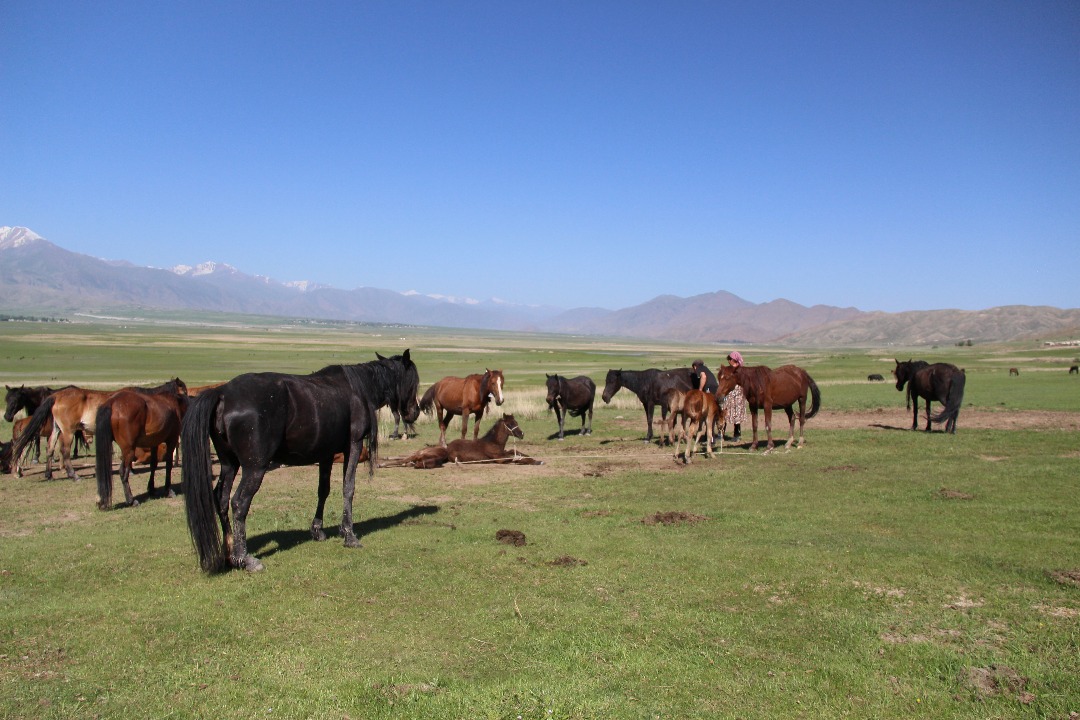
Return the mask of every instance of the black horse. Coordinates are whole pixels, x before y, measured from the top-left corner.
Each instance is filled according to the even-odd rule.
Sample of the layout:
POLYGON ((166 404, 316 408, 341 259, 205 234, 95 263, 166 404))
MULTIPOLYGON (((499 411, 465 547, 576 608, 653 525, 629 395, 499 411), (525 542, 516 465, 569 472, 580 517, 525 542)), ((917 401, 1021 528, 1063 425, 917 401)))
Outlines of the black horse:
POLYGON ((184 418, 181 439, 186 454, 182 472, 188 526, 202 569, 209 573, 230 566, 253 571, 262 570, 262 563, 246 550, 246 516, 267 471, 281 465, 319 465, 318 503, 310 531, 316 541, 326 540, 322 516, 330 488, 330 476, 335 454, 344 454, 342 534, 346 548, 360 546, 353 527, 352 505, 356 472, 365 438, 370 477, 374 475, 378 440, 378 408, 386 403, 397 409, 405 422, 414 422, 420 416, 416 393, 419 383, 418 371, 407 349, 403 355, 355 365, 333 365, 306 376, 267 372, 245 374, 197 396, 184 418), (213 478, 208 440, 212 442, 222 465, 216 488, 210 488, 213 478), (231 490, 238 470, 243 470, 235 494, 231 490), (220 521, 221 533, 213 524, 220 521))
POLYGON ((880 374, 875 373, 867 375, 867 381, 872 382, 884 382, 884 377, 880 374))
POLYGON ((591 429, 596 386, 592 379, 583 375, 570 379, 557 375, 546 375, 547 395, 546 400, 549 408, 555 411, 559 429, 558 437, 561 441, 564 437, 564 422, 567 415, 581 418, 582 425, 579 435, 592 435, 591 429))
POLYGON ((929 364, 924 361, 902 361, 896 360, 895 374, 897 391, 903 390, 906 382, 908 403, 914 400, 913 420, 912 429, 918 429, 918 405, 920 396, 925 400, 927 420, 925 430, 931 432, 931 422, 945 422, 945 432, 955 433, 957 418, 962 405, 966 377, 963 371, 955 365, 944 363, 929 364), (930 407, 932 400, 944 404, 943 410, 936 415, 931 416, 930 407))
POLYGON ((649 369, 638 371, 632 370, 612 369, 608 371, 602 397, 605 403, 609 403, 618 390, 624 387, 635 393, 642 403, 645 410, 647 425, 647 434, 645 440, 651 442, 653 433, 653 416, 655 406, 660 405, 662 420, 666 420, 667 407, 662 401, 665 391, 672 388, 688 390, 693 387, 693 370, 687 367, 670 370, 649 369))

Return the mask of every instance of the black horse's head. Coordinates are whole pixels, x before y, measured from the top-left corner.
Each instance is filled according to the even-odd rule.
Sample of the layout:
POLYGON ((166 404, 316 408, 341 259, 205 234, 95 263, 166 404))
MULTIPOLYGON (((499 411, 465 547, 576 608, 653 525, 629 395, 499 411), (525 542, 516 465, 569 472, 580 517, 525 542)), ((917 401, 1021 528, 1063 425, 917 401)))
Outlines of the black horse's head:
POLYGON ((26 388, 23 386, 16 388, 5 386, 7 391, 6 398, 6 410, 4 414, 5 421, 12 422, 16 413, 23 407, 24 399, 26 388))
POLYGON ((546 375, 546 382, 547 392, 546 401, 549 409, 554 409, 557 402, 561 396, 560 377, 557 374, 553 375, 546 375))
POLYGON ((419 418, 420 410, 417 395, 419 384, 419 377, 417 367, 411 359, 410 350, 406 349, 403 354, 386 358, 376 353, 378 362, 391 370, 396 380, 389 389, 390 393, 388 401, 401 417, 405 423, 414 423, 419 418))
POLYGON ((896 364, 893 373, 896 380, 896 390, 901 391, 906 383, 910 378, 912 361, 911 360, 903 362, 894 359, 896 364))
POLYGON ((605 403, 610 403, 612 398, 622 385, 622 369, 610 369, 607 374, 606 379, 605 386, 602 397, 605 403))

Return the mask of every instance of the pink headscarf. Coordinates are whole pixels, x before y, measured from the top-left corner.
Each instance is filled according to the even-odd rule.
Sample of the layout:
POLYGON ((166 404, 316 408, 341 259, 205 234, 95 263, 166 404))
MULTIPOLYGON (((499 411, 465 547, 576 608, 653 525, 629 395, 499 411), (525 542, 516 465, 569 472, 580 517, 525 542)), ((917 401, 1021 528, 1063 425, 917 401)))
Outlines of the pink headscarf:
POLYGON ((738 351, 733 351, 728 355, 728 359, 731 364, 738 367, 743 365, 743 359, 741 355, 738 351))

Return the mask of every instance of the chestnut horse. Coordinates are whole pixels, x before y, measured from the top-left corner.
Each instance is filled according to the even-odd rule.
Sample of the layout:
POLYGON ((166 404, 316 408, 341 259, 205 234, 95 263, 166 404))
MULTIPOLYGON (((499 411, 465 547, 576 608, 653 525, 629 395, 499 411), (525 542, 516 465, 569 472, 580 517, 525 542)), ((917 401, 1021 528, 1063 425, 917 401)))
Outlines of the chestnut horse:
POLYGON ((671 370, 662 370, 651 368, 642 371, 614 369, 608 371, 602 397, 605 403, 609 403, 615 394, 623 387, 635 393, 644 407, 647 425, 646 442, 651 442, 653 435, 653 418, 655 406, 660 404, 662 427, 665 423, 668 412, 662 401, 663 393, 670 388, 689 390, 693 387, 693 370, 689 368, 679 368, 671 370))
POLYGON ((947 363, 930 364, 924 361, 895 361, 896 390, 903 390, 906 382, 908 403, 914 400, 912 431, 918 429, 918 406, 920 397, 925 400, 927 421, 924 431, 931 432, 931 422, 945 422, 945 432, 955 434, 956 423, 962 404, 967 375, 957 366, 947 363), (944 404, 943 410, 932 417, 930 411, 931 400, 944 404))
POLYGON ((151 497, 155 491, 154 476, 158 465, 158 445, 165 444, 165 489, 167 497, 174 497, 171 480, 174 453, 179 441, 182 419, 188 404, 187 389, 182 381, 174 380, 152 392, 121 390, 113 394, 100 406, 96 416, 96 473, 99 499, 98 507, 104 511, 112 506, 112 445, 115 441, 121 451, 120 474, 127 506, 139 505, 132 493, 129 480, 138 447, 149 451, 150 474, 146 492, 151 497))
POLYGON ((564 437, 564 424, 566 416, 580 417, 582 425, 578 435, 592 435, 591 429, 596 386, 592 379, 583 375, 570 379, 557 375, 546 375, 547 394, 546 399, 549 409, 554 409, 559 428, 558 437, 561 441, 564 437))
POLYGON ((671 418, 671 436, 674 437, 674 419, 677 413, 682 416, 681 432, 676 442, 673 456, 677 461, 682 442, 686 440, 687 448, 683 459, 686 464, 690 463, 703 433, 706 437, 706 454, 712 457, 714 436, 713 427, 723 424, 723 410, 717 395, 696 389, 682 390, 673 388, 665 392, 665 399, 671 418), (692 443, 688 435, 688 422, 694 434, 692 443))
MULTIPOLYGON (((79 431, 91 434, 95 432, 97 411, 100 407, 115 391, 101 391, 69 386, 56 391, 47 397, 34 413, 28 426, 13 448, 14 455, 21 454, 50 417, 54 425, 46 458, 45 479, 52 479, 51 452, 59 444, 62 463, 69 478, 73 480, 79 479, 71 463, 71 449, 74 440, 79 431)), ((152 392, 160 388, 130 388, 125 389, 140 392, 152 392)), ((171 383, 183 384, 178 378, 174 378, 171 383)))
POLYGON ((445 437, 447 428, 453 416, 460 415, 462 419, 461 439, 465 440, 469 415, 474 416, 474 441, 478 438, 480 421, 491 399, 500 407, 504 401, 503 391, 504 377, 502 371, 486 369, 483 374, 472 374, 463 378, 452 376, 445 377, 433 384, 425 393, 419 403, 420 409, 427 414, 435 412, 440 429, 439 446, 446 447, 445 437))
POLYGON ((751 412, 753 435, 750 449, 755 451, 758 441, 757 411, 763 408, 767 439, 766 453, 775 448, 771 433, 772 411, 774 407, 784 408, 789 420, 789 437, 784 447, 789 450, 795 439, 795 419, 793 407, 798 402, 799 435, 797 448, 804 445, 803 430, 805 420, 815 416, 820 408, 820 392, 815 382, 803 369, 793 365, 785 365, 774 369, 764 366, 724 366, 720 372, 718 395, 725 396, 737 385, 741 386, 751 412), (813 399, 808 413, 805 408, 808 391, 813 399))
POLYGON ((501 419, 496 422, 483 437, 476 440, 459 439, 452 441, 446 446, 429 446, 402 458, 391 458, 379 467, 404 467, 409 466, 420 469, 428 469, 441 467, 447 463, 504 464, 516 464, 543 465, 542 461, 523 454, 505 449, 506 443, 511 436, 520 439, 524 437, 514 415, 504 413, 501 419))

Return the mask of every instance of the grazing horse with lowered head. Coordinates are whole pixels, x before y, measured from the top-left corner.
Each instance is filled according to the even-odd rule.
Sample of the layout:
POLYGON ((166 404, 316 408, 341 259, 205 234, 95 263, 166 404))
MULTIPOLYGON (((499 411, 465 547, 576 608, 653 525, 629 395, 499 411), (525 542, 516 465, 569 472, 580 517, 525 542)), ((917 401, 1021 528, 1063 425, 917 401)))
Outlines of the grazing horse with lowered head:
POLYGON ((661 370, 652 368, 644 370, 632 370, 612 369, 608 371, 602 397, 605 403, 610 403, 613 397, 621 388, 626 387, 638 397, 644 407, 647 425, 646 442, 651 442, 653 435, 653 419, 655 406, 660 405, 662 426, 667 418, 667 409, 662 401, 664 392, 671 388, 687 390, 693 388, 693 370, 689 368, 679 368, 671 370, 661 370))
POLYGON ((174 497, 171 480, 174 454, 179 441, 182 419, 187 407, 188 399, 186 385, 176 380, 151 393, 142 393, 126 390, 116 392, 100 405, 96 418, 96 474, 100 509, 107 510, 112 506, 113 441, 119 446, 121 454, 120 475, 127 506, 139 505, 131 490, 129 480, 137 449, 149 450, 150 473, 146 492, 151 497, 155 490, 154 477, 157 470, 159 445, 165 444, 165 491, 167 497, 174 497))
POLYGON ((403 355, 355 365, 333 365, 305 376, 271 372, 243 374, 218 387, 203 392, 189 406, 182 425, 181 437, 185 458, 182 468, 187 524, 203 571, 214 572, 229 566, 255 572, 264 568, 261 562, 247 551, 246 520, 250 505, 268 470, 283 465, 319 465, 318 500, 310 531, 314 540, 325 540, 323 517, 335 454, 343 452, 343 506, 340 532, 346 547, 360 547, 354 530, 352 509, 357 467, 366 440, 370 476, 374 476, 378 439, 378 408, 385 397, 409 423, 418 417, 416 390, 420 379, 407 349, 403 355), (212 486, 213 476, 209 446, 212 442, 222 466, 216 488, 212 486), (234 495, 232 487, 238 472, 241 476, 234 495))
POLYGON ((1011 376, 1019 376, 1019 372, 1018 368, 1013 367, 1009 368, 1008 373, 1011 376))
POLYGON ((793 365, 786 365, 773 369, 766 366, 723 366, 719 379, 718 396, 725 396, 737 385, 742 387, 744 395, 751 412, 753 434, 750 450, 756 449, 758 441, 758 427, 757 414, 759 409, 763 410, 767 439, 766 453, 775 448, 771 433, 772 412, 774 408, 784 408, 789 421, 789 437, 784 447, 789 450, 795 439, 795 421, 794 404, 798 404, 799 437, 797 447, 804 445, 803 431, 805 420, 814 417, 820 408, 820 392, 815 382, 803 369, 793 365), (811 397, 811 408, 806 412, 806 403, 808 392, 811 397))
POLYGON ((930 364, 924 361, 902 361, 896 360, 894 372, 896 379, 896 389, 901 392, 907 384, 907 396, 909 403, 914 400, 912 431, 918 429, 918 412, 919 398, 923 398, 926 406, 926 432, 931 432, 931 422, 945 422, 945 432, 955 433, 956 423, 962 404, 966 378, 965 373, 957 366, 947 363, 930 364), (941 402, 945 406, 939 414, 931 416, 931 401, 941 402))
POLYGON ((452 441, 446 446, 430 446, 417 451, 408 456, 389 459, 379 467, 404 467, 409 466, 419 469, 429 469, 441 467, 447 463, 512 464, 543 465, 542 461, 520 453, 515 450, 507 451, 505 447, 509 438, 514 437, 520 439, 524 436, 514 415, 504 413, 501 419, 496 421, 485 435, 476 440, 457 439, 452 441))
POLYGON ((1080 374, 1080 366, 1075 365, 1071 365, 1069 369, 1068 374, 1080 374))
MULTIPOLYGON (((59 444, 61 460, 68 478, 75 480, 79 479, 71 463, 73 443, 80 432, 90 434, 95 433, 97 412, 100 407, 115 391, 102 391, 68 386, 54 392, 44 399, 32 416, 29 424, 13 448, 15 454, 21 454, 50 418, 53 424, 53 430, 49 443, 49 451, 46 455, 45 479, 52 479, 51 455, 54 448, 59 444)), ((124 389, 136 392, 154 392, 172 383, 183 384, 177 377, 161 386, 154 388, 143 388, 129 387, 124 389)))
POLYGON ((884 382, 884 377, 880 374, 875 373, 867 375, 867 381, 872 382, 884 382))
POLYGON ((471 374, 464 378, 452 376, 445 377, 433 384, 425 393, 420 401, 420 409, 428 414, 435 413, 440 429, 439 446, 446 446, 446 430, 453 416, 458 415, 462 417, 461 439, 465 439, 470 414, 474 417, 474 440, 478 438, 480 421, 491 399, 500 407, 504 401, 503 388, 504 380, 503 371, 486 369, 483 374, 471 374))
POLYGON ((581 428, 578 435, 591 435, 594 403, 596 386, 592 379, 583 375, 570 379, 557 375, 546 375, 547 394, 546 399, 549 409, 554 409, 559 428, 558 439, 564 439, 564 422, 567 415, 581 418, 581 428))

